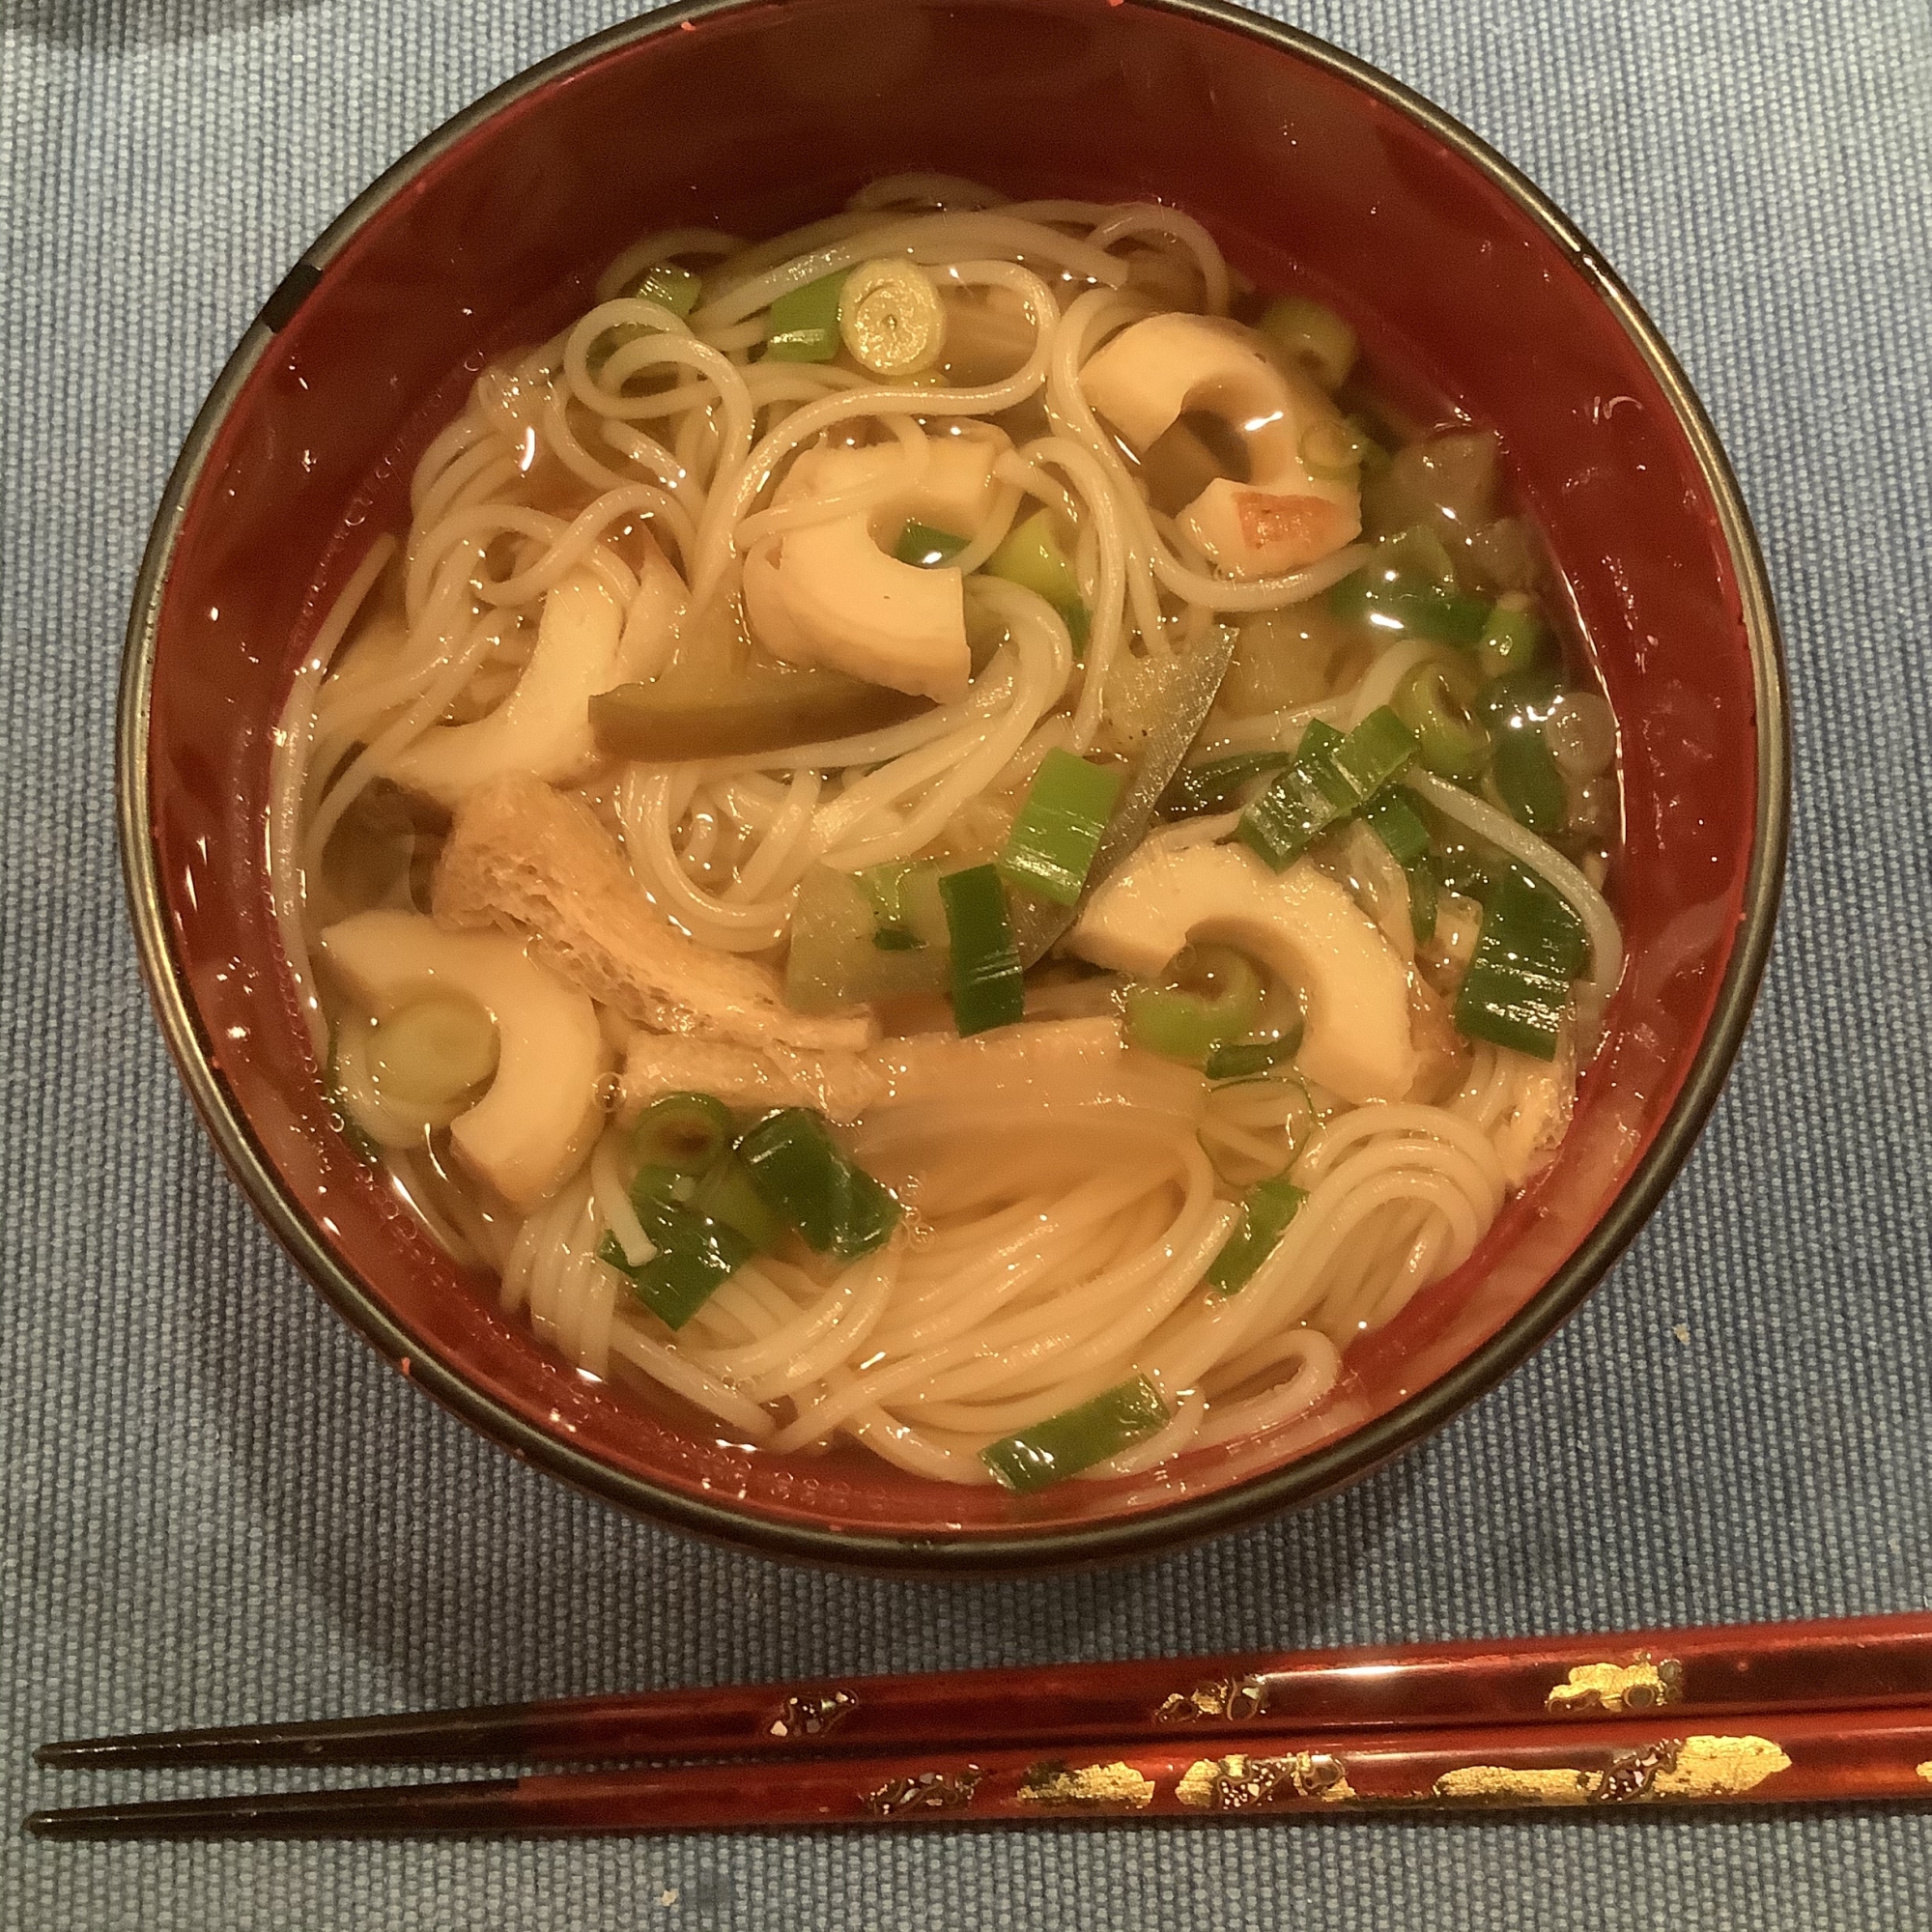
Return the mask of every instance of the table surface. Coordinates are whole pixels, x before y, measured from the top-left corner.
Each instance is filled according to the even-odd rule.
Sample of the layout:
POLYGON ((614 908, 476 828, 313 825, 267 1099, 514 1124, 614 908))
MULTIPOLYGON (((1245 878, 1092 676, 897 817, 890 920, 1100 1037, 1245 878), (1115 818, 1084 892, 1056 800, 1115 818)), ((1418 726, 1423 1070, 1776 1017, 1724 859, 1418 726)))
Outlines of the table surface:
POLYGON ((79 1790, 26 1767, 30 1742, 65 1733, 801 1674, 1854 1612, 1932 1604, 1932 1353, 1926 1327, 1932 851, 1927 768, 1932 414, 1932 14, 1919 0, 1822 9, 1802 0, 1291 0, 1286 16, 1362 54, 1461 116, 1543 185, 1614 262, 1677 349, 1732 455, 1762 536, 1789 643, 1797 734, 1795 835, 1781 932, 1753 1028, 1707 1134, 1654 1221, 1577 1320, 1530 1364, 1420 1451, 1322 1508, 1136 1571, 979 1587, 867 1582, 779 1568, 646 1530, 535 1476, 431 1407, 318 1303, 249 1214, 196 1127, 143 1002, 121 901, 110 811, 113 688, 122 626, 149 519, 174 452, 220 361, 290 260, 392 156, 500 79, 625 13, 622 1, 8 0, 0 8, 0 1065, 5 1079, 0 1366, 0 1927, 880 1928, 1472 1927, 1920 1928, 1932 1923, 1932 1818, 1907 1811, 1086 1830, 574 1843, 49 1848, 20 1839, 11 1820, 79 1790))

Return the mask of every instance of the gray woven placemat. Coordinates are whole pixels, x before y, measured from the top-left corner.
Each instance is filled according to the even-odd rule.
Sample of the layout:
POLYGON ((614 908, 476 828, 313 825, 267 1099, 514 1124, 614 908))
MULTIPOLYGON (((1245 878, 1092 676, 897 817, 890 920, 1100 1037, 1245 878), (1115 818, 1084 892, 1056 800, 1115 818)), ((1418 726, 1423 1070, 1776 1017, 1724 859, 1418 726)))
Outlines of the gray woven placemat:
POLYGON ((1754 1030, 1706 1139, 1654 1223, 1578 1319, 1528 1367, 1417 1455, 1305 1516, 1134 1572, 984 1588, 895 1586, 781 1570, 655 1535, 543 1482, 431 1409, 319 1306, 247 1214, 195 1128, 143 1004, 122 911, 112 845, 109 734, 119 635, 149 516, 178 441, 228 348, 298 248, 389 158, 489 85, 623 13, 618 1, 0 0, 0 1043, 5 1305, 0 1334, 0 1926, 33 1928, 865 1928, 1429 1927, 1922 1928, 1932 1924, 1932 1824, 1910 1812, 1492 1821, 538 1844, 54 1849, 21 1841, 10 1821, 76 1790, 26 1768, 31 1741, 73 1730, 380 1708, 775 1674, 1855 1611, 1926 1604, 1932 1557, 1932 1347, 1926 1342, 1932 905, 1927 753, 1932 410, 1932 18, 1921 0, 1820 8, 1814 0, 1296 1, 1287 16, 1369 57, 1462 116, 1546 186, 1620 268, 1679 351, 1731 450, 1761 529, 1789 635, 1798 732, 1797 828, 1784 925, 1754 1030))

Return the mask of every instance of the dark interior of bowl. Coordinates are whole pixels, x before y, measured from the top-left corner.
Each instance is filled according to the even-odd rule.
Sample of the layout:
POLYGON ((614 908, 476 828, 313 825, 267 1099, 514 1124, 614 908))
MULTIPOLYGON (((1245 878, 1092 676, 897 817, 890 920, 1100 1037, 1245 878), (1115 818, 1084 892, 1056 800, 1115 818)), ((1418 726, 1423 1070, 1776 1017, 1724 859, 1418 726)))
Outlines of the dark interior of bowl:
POLYGON ((877 1562, 1027 1562, 1142 1547, 1305 1497, 1371 1466, 1503 1372, 1581 1296, 1668 1177, 1732 1048, 1752 976, 1737 969, 1770 918, 1765 797, 1778 721, 1758 719, 1776 655, 1733 520, 1652 358, 1568 242, 1478 159, 1337 61, 1208 14, 1094 0, 784 0, 664 19, 610 37, 487 102, 384 180, 313 252, 321 276, 275 332, 244 343, 227 411, 204 421, 178 528, 161 522, 148 761, 156 910, 149 952, 165 1016, 172 987, 213 1072, 198 1095, 246 1181, 335 1304, 435 1393, 522 1453, 629 1506, 769 1548, 877 1562), (1504 1216, 1473 1261, 1352 1351, 1343 1388, 1295 1432, 1112 1485, 1070 1483, 1028 1501, 919 1481, 856 1454, 786 1462, 718 1448, 554 1360, 418 1236, 329 1128, 275 945, 261 860, 270 727, 308 639, 373 531, 405 523, 408 468, 487 355, 540 336, 587 304, 589 279, 624 244, 648 229, 697 222, 764 234, 832 208, 867 178, 913 166, 964 173, 1015 193, 1165 199, 1201 217, 1260 284, 1317 292, 1354 318, 1378 353, 1501 431, 1516 490, 1549 536, 1622 722, 1627 820, 1615 893, 1631 961, 1561 1158, 1504 1216))

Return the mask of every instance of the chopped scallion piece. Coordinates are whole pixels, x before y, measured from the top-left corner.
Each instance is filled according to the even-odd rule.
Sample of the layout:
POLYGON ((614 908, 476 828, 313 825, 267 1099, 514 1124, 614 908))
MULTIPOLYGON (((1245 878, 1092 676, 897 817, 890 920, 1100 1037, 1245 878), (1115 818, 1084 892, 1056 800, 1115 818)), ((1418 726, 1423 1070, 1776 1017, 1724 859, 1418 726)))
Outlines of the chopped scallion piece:
POLYGON ((1019 584, 1039 594, 1058 611, 1067 626, 1076 660, 1083 654, 1090 629, 1090 614, 1081 596, 1078 578, 1061 543, 1051 511, 1042 508, 1013 526, 983 566, 983 574, 1019 584))
POLYGON ((1437 911, 1436 880, 1432 867, 1429 832, 1404 787, 1390 787, 1371 802, 1361 816, 1402 867, 1408 886, 1411 932, 1419 944, 1435 934, 1437 911))
POLYGON ((1060 747, 1049 751, 1035 777, 996 866, 1000 876, 1017 890, 1066 907, 1077 904, 1122 785, 1121 771, 1086 761, 1060 747))
POLYGON ((998 873, 992 865, 982 865, 942 876, 939 885, 950 935, 952 998, 957 1030, 963 1037, 1020 1020, 1025 1006, 1022 970, 1007 913, 998 873))
POLYGON ((825 362, 836 358, 841 348, 838 310, 846 271, 840 271, 786 292, 771 302, 764 353, 765 359, 799 362, 825 362))
POLYGON ((1585 930, 1576 913, 1554 889, 1514 865, 1494 884, 1486 906, 1471 963, 1458 994, 1454 1015, 1459 1031, 1548 1061, 1555 1056, 1559 1026, 1571 1001, 1571 981, 1582 969, 1588 950, 1585 930))
POLYGON ((1152 1384, 1141 1375, 1081 1404, 991 1444, 980 1452, 980 1459, 1002 1486, 1022 1493, 1039 1490, 1090 1467, 1158 1433, 1169 1421, 1169 1411, 1152 1384))
POLYGON ((1226 947, 1188 948, 1176 959, 1167 983, 1135 983, 1124 989, 1125 1026, 1130 1041, 1163 1057, 1198 1066, 1224 1045, 1251 1031, 1260 1015, 1263 988, 1260 975, 1246 955, 1226 947))
POLYGON ((703 1174, 729 1147, 735 1126, 728 1109, 712 1095, 696 1093, 674 1093, 661 1095, 646 1107, 632 1129, 632 1149, 646 1167, 660 1167, 690 1175, 703 1174))
POLYGON ((1328 594, 1328 608, 1337 617, 1364 623, 1383 635, 1399 633, 1470 648, 1478 642, 1489 616, 1489 606, 1477 600, 1401 573, 1372 568, 1358 571, 1335 584, 1328 594))
POLYGON ((689 1202, 694 1211, 736 1231, 761 1252, 769 1253, 779 1248, 786 1228, 756 1188, 745 1164, 733 1153, 726 1153, 700 1177, 689 1202))
POLYGON ((1564 781, 1541 730, 1532 726, 1503 730, 1496 743, 1492 770, 1497 793, 1512 816, 1532 832, 1547 838, 1561 832, 1568 818, 1568 795, 1564 781))
POLYGON ((640 1219, 663 1205, 685 1206, 689 1204, 696 1188, 696 1175, 659 1163, 647 1162, 639 1167, 631 1182, 630 1197, 640 1219))
POLYGON ((1416 736, 1420 760, 1431 771, 1455 782, 1479 777, 1491 757, 1491 739, 1469 709, 1476 693, 1474 676, 1462 667, 1436 659, 1418 664, 1397 688, 1390 706, 1416 736))
POLYGON ((896 862, 871 867, 854 876, 870 903, 876 923, 872 938, 873 947, 880 951, 902 952, 922 950, 926 942, 911 927, 905 900, 906 881, 918 867, 914 862, 896 862))
POLYGON ((946 564, 967 548, 970 540, 910 518, 904 526, 894 553, 898 561, 919 567, 931 568, 946 564))
POLYGON ((1370 711, 1333 752, 1334 765, 1352 786, 1359 804, 1365 804, 1406 766, 1417 752, 1417 737, 1386 704, 1370 711))
POLYGON ((1478 665, 1486 677, 1498 678, 1533 668, 1541 652, 1545 631, 1531 600, 1521 592, 1507 592, 1493 606, 1475 647, 1478 665))
POLYGON ((1228 810, 1239 802, 1241 789, 1258 778, 1277 772, 1293 761, 1289 753, 1279 751, 1230 754, 1183 768, 1174 779, 1160 802, 1162 811, 1174 817, 1228 810))
POLYGON ((1359 348, 1355 332, 1335 311, 1307 298, 1278 298, 1269 303, 1257 325, 1259 332, 1290 360, 1302 364, 1327 391, 1338 388, 1353 367, 1359 348))
POLYGON ((1416 737, 1394 712, 1385 706, 1377 708, 1345 737, 1317 719, 1304 731, 1294 763, 1243 814, 1235 835, 1275 870, 1282 870, 1303 853, 1316 838, 1358 812, 1416 754, 1416 737))
POLYGON ((1207 1079, 1216 1083, 1256 1079, 1294 1056, 1301 1042, 1302 1031, 1298 1025, 1290 1033, 1268 1040, 1239 1040, 1218 1046, 1208 1056, 1204 1068, 1207 1079))
POLYGON ((1223 1295, 1234 1293, 1245 1286, 1276 1248, 1306 1197, 1305 1192, 1290 1183, 1281 1174, 1254 1185, 1243 1200, 1240 1222, 1208 1268, 1206 1282, 1223 1295))
POLYGON ((615 1235, 607 1234, 599 1249, 599 1258, 626 1277, 635 1295, 674 1330, 682 1327, 724 1281, 753 1257, 755 1246, 737 1228, 667 1199, 649 1187, 634 1184, 632 1198, 644 1231, 657 1252, 639 1266, 631 1266, 615 1235))
POLYGON ((1354 799, 1352 786, 1334 767, 1334 753, 1344 741, 1343 736, 1318 718, 1306 727, 1294 761, 1244 812, 1234 835, 1277 871, 1287 868, 1317 838, 1344 819, 1354 799))
POLYGON ((887 1240, 904 1211, 888 1188, 849 1159, 834 1140, 823 1119, 810 1109, 786 1108, 766 1116, 744 1134, 736 1151, 759 1195, 776 1214, 795 1229, 815 1251, 853 1260, 873 1250, 887 1240))
POLYGON ((1430 834, 1413 802, 1413 794, 1403 787, 1392 787, 1371 802, 1361 815, 1400 864, 1406 867, 1429 857, 1430 834))
POLYGON ((701 291, 701 280, 697 275, 672 263, 653 264, 624 292, 633 298, 651 301, 669 309, 680 317, 688 316, 696 304, 701 291))

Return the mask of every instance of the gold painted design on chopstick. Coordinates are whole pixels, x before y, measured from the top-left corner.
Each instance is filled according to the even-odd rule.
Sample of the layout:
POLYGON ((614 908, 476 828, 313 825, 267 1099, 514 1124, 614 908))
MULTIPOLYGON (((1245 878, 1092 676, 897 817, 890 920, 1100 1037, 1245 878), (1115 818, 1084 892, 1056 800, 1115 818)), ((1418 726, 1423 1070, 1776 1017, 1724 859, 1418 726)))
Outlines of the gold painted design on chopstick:
POLYGON ((1155 1710, 1155 1720, 1162 1723, 1192 1722, 1210 1718, 1244 1722, 1265 1712, 1268 1689, 1266 1680, 1254 1674, 1237 1679, 1231 1677, 1204 1680, 1186 1691, 1170 1693, 1155 1710))
POLYGON ((767 1735, 779 1740, 824 1736, 842 1722, 859 1704, 856 1696, 841 1689, 818 1695, 794 1694, 786 1697, 767 1728, 767 1735))
POLYGON ((1057 1759, 1031 1764, 1015 1795, 1019 1803, 1043 1808, 1093 1808, 1122 1805, 1138 1810, 1151 1804, 1155 1788, 1151 1780, 1128 1764, 1119 1761, 1076 1768, 1057 1759))
POLYGON ((1932 1758, 1916 1765, 1916 1775, 1928 1782, 1932 1782, 1932 1758))
POLYGON ((1757 1736, 1698 1735, 1613 1754, 1603 1767, 1518 1768, 1489 1765, 1463 1766, 1439 1776, 1432 1795, 1452 1802, 1519 1805, 1564 1805, 1715 1799, 1741 1795, 1790 1766, 1790 1759, 1773 1741, 1757 1736))
POLYGON ((1356 1799, 1341 1761, 1329 1753, 1303 1751, 1276 1757, 1258 1757, 1236 1753, 1220 1759, 1195 1761, 1177 1782, 1176 1795, 1180 1803, 1196 1809, 1247 1809, 1292 1798, 1339 1804, 1356 1799))
POLYGON ((1487 1765, 1475 1765, 1445 1772, 1434 1781, 1433 1796, 1442 1800, 1493 1804, 1551 1805, 1582 1805, 1590 1801, 1595 1774, 1575 1768, 1522 1769, 1487 1765))
POLYGON ((1776 1743, 1763 1737, 1748 1734, 1740 1736, 1702 1735, 1687 1738, 1677 1748, 1673 1761, 1660 1767, 1647 1796, 1663 1799, 1726 1797, 1749 1791, 1770 1777, 1789 1768, 1791 1759, 1776 1743))
POLYGON ((1616 1715, 1656 1709, 1683 1700, 1683 1664, 1672 1657, 1657 1661, 1641 1650, 1628 1665, 1605 1662, 1571 1667, 1565 1682, 1550 1689, 1544 1706, 1550 1714, 1594 1713, 1616 1715))
POLYGON ((880 1818, 892 1818, 919 1812, 959 1810, 968 1807, 984 1774, 976 1766, 970 1764, 956 1774, 928 1771, 896 1778, 861 1795, 861 1802, 867 1813, 880 1818))

